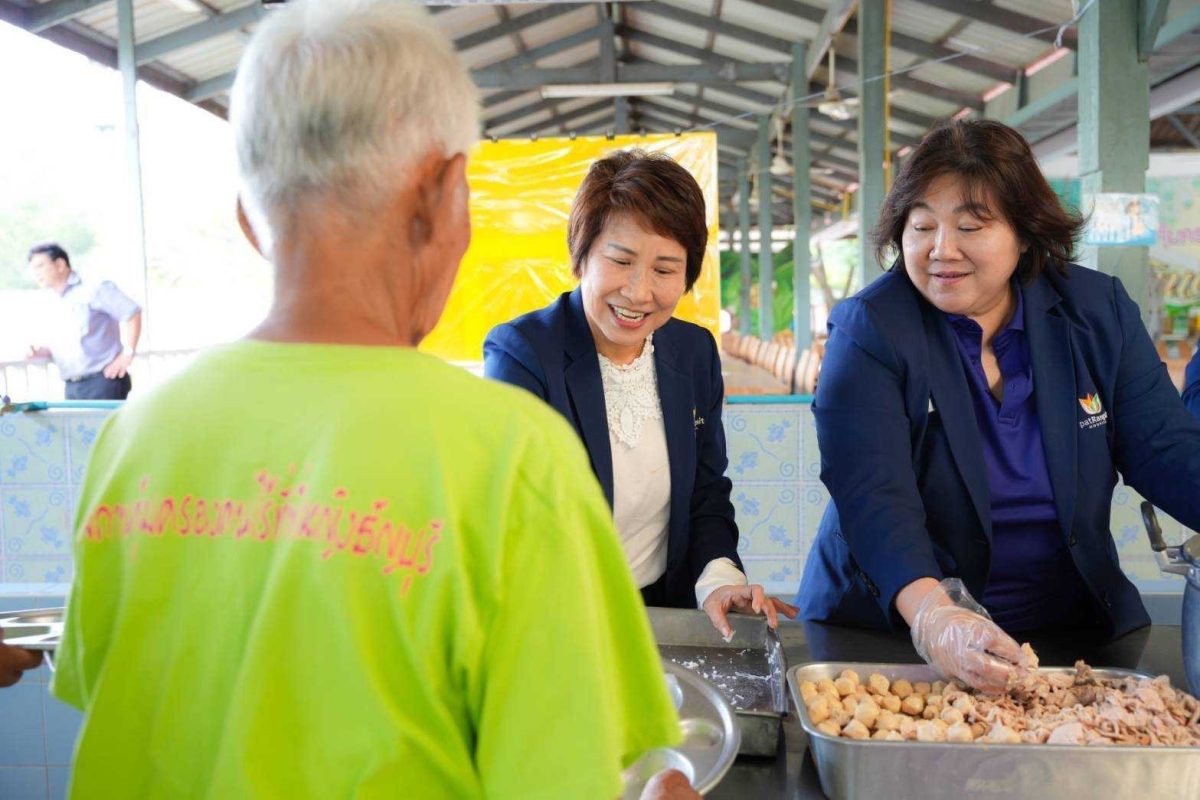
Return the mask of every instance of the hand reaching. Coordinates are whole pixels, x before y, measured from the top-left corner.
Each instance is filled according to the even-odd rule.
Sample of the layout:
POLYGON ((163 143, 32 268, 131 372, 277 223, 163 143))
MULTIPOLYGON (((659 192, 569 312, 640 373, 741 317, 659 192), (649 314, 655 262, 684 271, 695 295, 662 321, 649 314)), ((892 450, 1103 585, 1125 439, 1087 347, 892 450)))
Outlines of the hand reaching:
POLYGON ((726 615, 732 611, 748 614, 765 614, 770 628, 777 628, 779 613, 792 620, 798 615, 798 609, 783 601, 766 596, 762 586, 757 584, 750 585, 727 585, 716 588, 709 594, 704 603, 703 609, 721 635, 727 639, 732 637, 733 631, 726 615))
POLYGON ((1019 645, 992 621, 986 611, 973 600, 959 579, 943 580, 938 590, 932 591, 925 597, 914 616, 911 628, 912 640, 918 654, 945 677, 956 679, 981 691, 990 693, 1001 692, 1025 660, 1019 645))

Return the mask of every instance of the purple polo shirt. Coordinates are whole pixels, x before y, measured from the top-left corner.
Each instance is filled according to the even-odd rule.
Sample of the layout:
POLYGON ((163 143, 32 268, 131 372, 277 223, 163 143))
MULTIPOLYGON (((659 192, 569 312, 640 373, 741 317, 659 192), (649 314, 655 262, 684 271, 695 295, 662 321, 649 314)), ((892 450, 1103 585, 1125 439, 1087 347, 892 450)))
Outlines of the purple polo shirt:
POLYGON ((1091 598, 1074 564, 1059 523, 1042 442, 1040 423, 1036 408, 1032 367, 1024 322, 1022 294, 1015 286, 1017 306, 1011 320, 992 340, 1003 381, 1003 400, 998 402, 990 392, 981 361, 982 328, 968 317, 948 314, 967 379, 981 440, 991 502, 992 542, 989 577, 981 602, 1000 626, 1010 632, 1042 628, 1090 625, 1094 617, 1091 598))

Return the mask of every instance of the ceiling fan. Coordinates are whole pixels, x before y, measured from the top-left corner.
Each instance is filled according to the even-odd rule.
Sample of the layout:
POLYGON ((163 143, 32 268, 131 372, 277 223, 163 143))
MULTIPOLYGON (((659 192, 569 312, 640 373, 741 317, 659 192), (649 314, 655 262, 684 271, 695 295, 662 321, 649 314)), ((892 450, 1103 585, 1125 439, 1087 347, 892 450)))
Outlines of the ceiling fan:
MULTIPOLYGON (((775 152, 768 169, 771 175, 784 176, 792 174, 793 170, 791 163, 785 157, 784 141, 785 123, 782 111, 773 116, 773 120, 775 135, 775 152)), ((832 170, 827 167, 817 166, 811 166, 809 172, 814 175, 827 175, 832 174, 832 170)))
POLYGON ((857 113, 860 102, 859 96, 843 96, 836 84, 836 59, 835 48, 831 45, 828 50, 827 57, 827 84, 823 97, 816 101, 807 103, 807 107, 815 107, 819 113, 838 121, 845 121, 854 117, 857 113))

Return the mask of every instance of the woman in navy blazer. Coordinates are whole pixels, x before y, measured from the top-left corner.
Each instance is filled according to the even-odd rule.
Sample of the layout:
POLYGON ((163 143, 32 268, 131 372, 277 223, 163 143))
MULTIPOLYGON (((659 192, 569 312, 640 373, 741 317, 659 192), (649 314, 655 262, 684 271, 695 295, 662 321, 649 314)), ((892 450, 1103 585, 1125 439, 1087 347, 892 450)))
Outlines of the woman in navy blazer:
POLYGON ((1138 592, 1121 570, 1108 522, 1117 477, 1188 526, 1200 528, 1200 425, 1187 414, 1143 325, 1138 308, 1116 278, 1067 262, 1081 222, 1063 211, 1020 134, 994 121, 952 122, 929 133, 913 154, 884 202, 875 241, 901 254, 889 272, 834 310, 814 410, 822 461, 822 479, 832 494, 796 597, 805 619, 867 628, 910 627, 917 651, 943 673, 982 688, 1001 688, 1023 655, 988 615, 1015 632, 1041 627, 1086 627, 1114 637, 1150 622, 1138 592))
POLYGON ((712 334, 699 326, 671 317, 678 302, 698 278, 708 238, 703 195, 693 176, 667 156, 619 151, 593 164, 576 197, 568 224, 568 244, 579 287, 545 307, 494 328, 484 343, 485 376, 524 387, 552 405, 575 427, 589 454, 592 467, 612 508, 635 578, 648 605, 704 608, 722 635, 732 634, 725 614, 732 610, 766 614, 774 627, 777 611, 793 618, 797 611, 747 582, 737 551, 738 533, 730 497, 725 441, 721 419, 724 394, 719 358, 712 334))

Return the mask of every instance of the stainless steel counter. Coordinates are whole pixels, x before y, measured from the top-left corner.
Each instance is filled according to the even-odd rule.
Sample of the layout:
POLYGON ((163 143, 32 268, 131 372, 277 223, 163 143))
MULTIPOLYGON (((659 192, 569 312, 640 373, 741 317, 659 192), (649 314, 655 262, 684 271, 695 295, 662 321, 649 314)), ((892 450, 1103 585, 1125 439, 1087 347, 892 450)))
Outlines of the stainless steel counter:
MULTIPOLYGON (((1029 637, 1044 666, 1070 666, 1080 658, 1094 666, 1113 667, 1169 676, 1173 685, 1185 687, 1180 640, 1181 632, 1178 626, 1156 625, 1136 631, 1107 644, 1098 644, 1087 636, 1063 634, 1029 637)), ((722 782, 708 797, 717 800, 754 800, 823 798, 815 767, 807 752, 806 739, 793 710, 784 721, 780 750, 775 758, 739 757, 722 782)), ((807 623, 780 623, 780 633, 789 666, 812 661, 846 661, 920 663, 907 637, 807 623)))

